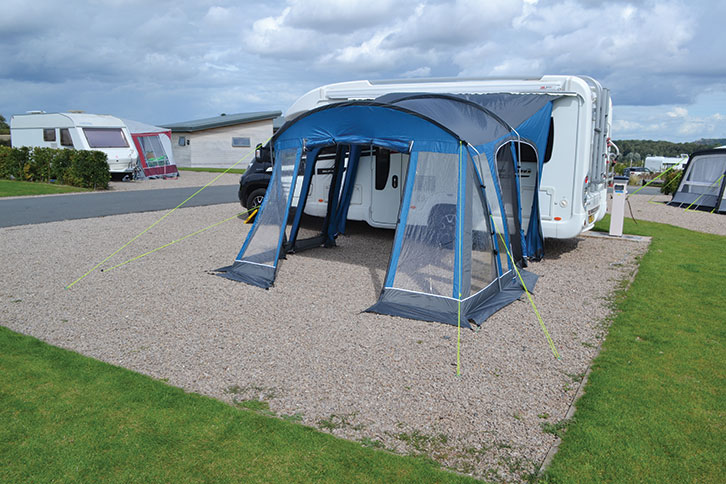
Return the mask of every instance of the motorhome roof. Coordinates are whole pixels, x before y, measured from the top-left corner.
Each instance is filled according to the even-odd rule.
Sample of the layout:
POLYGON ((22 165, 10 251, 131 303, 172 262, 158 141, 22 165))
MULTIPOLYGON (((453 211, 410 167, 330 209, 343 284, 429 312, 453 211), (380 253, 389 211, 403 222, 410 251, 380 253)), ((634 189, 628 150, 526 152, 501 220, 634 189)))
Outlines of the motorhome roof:
POLYGON ((589 91, 588 78, 580 76, 556 75, 538 77, 505 78, 431 78, 387 80, 358 80, 325 85, 310 91, 295 102, 288 110, 285 115, 288 120, 321 104, 347 100, 363 100, 374 99, 388 93, 417 93, 421 92, 457 94, 509 93, 516 94, 537 94, 576 95, 585 96, 589 91))
POLYGON ((383 92, 389 92, 393 89, 397 92, 420 92, 423 86, 426 86, 426 92, 443 92, 455 94, 484 93, 482 92, 539 93, 545 94, 555 92, 559 94, 565 90, 562 82, 542 82, 535 85, 530 81, 501 81, 485 79, 475 80, 452 80, 448 81, 440 80, 422 80, 405 82, 363 81, 359 84, 349 83, 334 84, 326 88, 327 99, 351 99, 359 96, 363 98, 376 97, 383 92))

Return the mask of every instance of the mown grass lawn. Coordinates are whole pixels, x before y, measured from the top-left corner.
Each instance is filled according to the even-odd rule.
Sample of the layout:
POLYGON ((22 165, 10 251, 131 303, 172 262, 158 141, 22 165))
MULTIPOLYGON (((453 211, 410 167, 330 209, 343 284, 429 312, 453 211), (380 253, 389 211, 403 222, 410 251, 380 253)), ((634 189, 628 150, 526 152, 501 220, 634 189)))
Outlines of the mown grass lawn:
POLYGON ((46 183, 9 180, 0 180, 0 197, 19 196, 51 194, 66 193, 88 191, 88 189, 64 185, 46 183))
POLYGON ((301 425, 230 406, 207 397, 188 393, 147 377, 64 350, 0 327, 0 482, 5 483, 305 483, 474 483, 473 479, 443 471, 431 460, 395 455, 336 438, 301 425))
POLYGON ((223 173, 223 172, 235 174, 243 174, 247 169, 239 169, 235 168, 231 169, 217 168, 211 168, 189 167, 177 167, 179 171, 202 172, 223 173))
MULTIPOLYGON (((616 300, 617 312, 601 353, 594 362, 584 396, 577 402, 574 420, 569 425, 560 448, 543 481, 555 483, 724 483, 726 474, 726 237, 698 233, 675 227, 640 221, 636 224, 626 219, 625 229, 627 233, 653 237, 649 252, 643 257, 638 274, 626 294, 621 292, 616 300)), ((599 227, 607 231, 607 219, 599 227)))
MULTIPOLYGON (((351 483, 458 483, 478 481, 440 470, 431 460, 400 456, 367 448, 284 420, 233 407, 206 397, 187 393, 162 382, 55 347, 0 327, 0 482, 140 482, 280 483, 293 482, 351 483)), ((643 221, 635 225, 626 219, 625 232, 654 237, 631 288, 616 297, 617 312, 602 351, 594 363, 585 394, 578 402, 574 420, 568 425, 560 450, 541 481, 547 483, 722 483, 726 472, 726 399, 723 392, 726 385, 726 305, 724 301, 726 282, 726 238, 643 221)))

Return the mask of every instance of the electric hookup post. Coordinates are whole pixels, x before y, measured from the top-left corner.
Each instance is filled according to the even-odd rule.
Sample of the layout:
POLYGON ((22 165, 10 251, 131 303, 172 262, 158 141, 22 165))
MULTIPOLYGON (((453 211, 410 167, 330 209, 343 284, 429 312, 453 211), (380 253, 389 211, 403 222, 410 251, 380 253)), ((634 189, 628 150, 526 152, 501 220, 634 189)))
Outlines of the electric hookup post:
POLYGON ((613 181, 613 194, 609 235, 620 237, 623 233, 623 227, 625 204, 628 192, 627 189, 629 177, 623 176, 614 176, 613 181))

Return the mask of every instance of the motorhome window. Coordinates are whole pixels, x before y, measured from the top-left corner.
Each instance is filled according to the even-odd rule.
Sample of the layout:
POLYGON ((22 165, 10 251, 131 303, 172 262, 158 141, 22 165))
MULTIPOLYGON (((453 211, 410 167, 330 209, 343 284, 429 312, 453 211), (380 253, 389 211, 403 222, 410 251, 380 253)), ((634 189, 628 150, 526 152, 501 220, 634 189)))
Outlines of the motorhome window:
POLYGON ((56 131, 53 127, 49 129, 43 129, 43 137, 44 141, 48 142, 52 142, 56 141, 56 131))
POLYGON ((60 131, 60 141, 62 146, 74 147, 73 143, 69 130, 66 128, 62 128, 60 131))
POLYGON ((537 161, 537 155, 535 149, 530 145, 526 143, 520 143, 519 154, 521 157, 521 162, 525 162, 536 163, 537 161))
POLYGON ((251 146, 251 142, 249 137, 232 137, 232 146, 235 147, 249 147, 251 146))
POLYGON ((375 190, 385 190, 388 181, 390 169, 390 151, 383 148, 378 148, 376 151, 376 158, 375 165, 376 169, 375 176, 375 190))
POLYGON ((83 130, 89 145, 92 148, 123 148, 129 146, 125 136, 121 129, 122 128, 83 128, 83 130))
POLYGON ((554 121, 554 117, 551 117, 547 144, 543 163, 547 163, 551 158, 553 150, 554 138, 555 130, 554 121))

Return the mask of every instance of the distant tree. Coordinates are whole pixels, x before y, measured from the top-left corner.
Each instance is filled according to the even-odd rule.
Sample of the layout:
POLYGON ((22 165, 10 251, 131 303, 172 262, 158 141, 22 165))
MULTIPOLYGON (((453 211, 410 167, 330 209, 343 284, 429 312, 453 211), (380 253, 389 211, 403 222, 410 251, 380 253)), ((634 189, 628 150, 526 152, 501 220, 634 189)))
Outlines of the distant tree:
POLYGON ((6 120, 3 115, 0 114, 0 134, 9 134, 10 132, 10 128, 6 121, 6 120))
POLYGON ((687 143, 676 143, 665 141, 643 140, 614 140, 615 144, 620 148, 620 160, 629 164, 632 159, 634 165, 640 165, 642 160, 649 156, 656 156, 677 157, 682 154, 690 154, 697 151, 714 147, 725 143, 719 143, 720 140, 710 139, 687 143))

